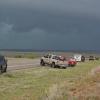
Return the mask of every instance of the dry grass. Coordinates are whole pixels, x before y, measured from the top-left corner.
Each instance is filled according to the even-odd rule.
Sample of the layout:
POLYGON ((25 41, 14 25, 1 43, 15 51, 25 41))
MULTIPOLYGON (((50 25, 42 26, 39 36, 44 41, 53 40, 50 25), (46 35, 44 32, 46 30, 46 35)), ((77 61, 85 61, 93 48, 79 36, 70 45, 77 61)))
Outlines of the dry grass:
POLYGON ((72 68, 70 67, 66 69, 61 69, 46 67, 36 67, 32 69, 26 69, 21 71, 9 72, 0 76, 0 100, 99 100, 100 88, 100 84, 99 86, 100 80, 100 76, 99 74, 93 75, 95 76, 90 76, 90 74, 87 74, 94 68, 100 64, 100 62, 98 61, 93 61, 95 62, 90 62, 80 63, 75 67, 72 68))
POLYGON ((71 95, 75 98, 77 98, 77 100, 100 100, 100 74, 97 74, 93 76, 89 76, 84 79, 79 81, 80 82, 75 82, 75 86, 74 84, 73 88, 70 89, 70 91, 71 95))

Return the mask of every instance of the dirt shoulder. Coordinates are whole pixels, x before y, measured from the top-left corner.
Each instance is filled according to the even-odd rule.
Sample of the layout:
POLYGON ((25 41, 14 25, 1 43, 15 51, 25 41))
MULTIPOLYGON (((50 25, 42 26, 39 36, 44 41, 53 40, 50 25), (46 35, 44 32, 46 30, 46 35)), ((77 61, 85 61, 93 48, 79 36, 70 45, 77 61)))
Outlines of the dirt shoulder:
POLYGON ((90 74, 88 74, 88 77, 87 75, 84 79, 78 80, 80 81, 75 82, 74 86, 71 88, 70 89, 70 94, 72 98, 77 98, 77 100, 100 100, 100 66, 97 67, 91 70, 90 74))

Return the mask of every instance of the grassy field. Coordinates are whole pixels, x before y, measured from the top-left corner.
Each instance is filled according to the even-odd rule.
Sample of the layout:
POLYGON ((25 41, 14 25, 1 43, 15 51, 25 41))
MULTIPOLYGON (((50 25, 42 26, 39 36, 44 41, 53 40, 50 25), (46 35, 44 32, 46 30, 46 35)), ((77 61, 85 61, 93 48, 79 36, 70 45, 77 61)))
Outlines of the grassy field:
POLYGON ((6 56, 4 57, 15 58, 28 58, 32 59, 37 58, 41 56, 40 53, 36 52, 22 52, 10 51, 12 52, 8 51, 0 51, 0 54, 6 56))
POLYGON ((35 51, 31 52, 24 52, 10 51, 0 51, 0 54, 6 56, 7 57, 20 58, 29 58, 33 59, 34 58, 40 57, 46 54, 51 53, 64 56, 69 57, 71 57, 75 54, 81 54, 85 56, 86 58, 90 56, 99 57, 100 57, 100 53, 92 53, 94 52, 88 53, 89 52, 85 53, 87 52, 79 52, 81 53, 73 52, 55 52, 51 51, 50 53, 50 51, 44 52, 33 52, 35 51))
POLYGON ((75 67, 70 67, 66 69, 62 69, 46 67, 37 67, 30 69, 26 69, 18 71, 14 71, 10 72, 0 75, 0 100, 100 100, 100 95, 99 97, 100 91, 100 74, 91 76, 90 74, 91 70, 92 69, 100 65, 100 61, 95 61, 91 62, 80 63, 75 67))

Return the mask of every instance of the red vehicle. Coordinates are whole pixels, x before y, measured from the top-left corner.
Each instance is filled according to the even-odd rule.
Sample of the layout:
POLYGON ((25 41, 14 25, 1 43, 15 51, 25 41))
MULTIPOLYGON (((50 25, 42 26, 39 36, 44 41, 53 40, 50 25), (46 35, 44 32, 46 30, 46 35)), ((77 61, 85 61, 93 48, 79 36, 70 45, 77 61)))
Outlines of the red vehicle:
POLYGON ((68 66, 74 66, 78 63, 77 62, 74 58, 70 58, 68 61, 68 66))
POLYGON ((60 56, 59 57, 60 60, 65 61, 66 59, 68 66, 74 66, 78 63, 77 62, 74 58, 67 59, 66 57, 60 56))

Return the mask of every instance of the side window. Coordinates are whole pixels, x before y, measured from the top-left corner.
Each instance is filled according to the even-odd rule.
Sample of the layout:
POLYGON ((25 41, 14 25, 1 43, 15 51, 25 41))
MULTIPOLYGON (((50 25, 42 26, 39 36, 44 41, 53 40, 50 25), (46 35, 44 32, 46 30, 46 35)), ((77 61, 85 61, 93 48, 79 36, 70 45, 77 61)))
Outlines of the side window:
POLYGON ((51 58, 51 56, 50 54, 48 58, 51 58))
POLYGON ((43 56, 46 58, 47 58, 50 56, 48 55, 43 56))
POLYGON ((59 57, 56 56, 55 59, 58 60, 59 60, 59 57))
POLYGON ((59 60, 58 59, 58 57, 57 56, 53 56, 52 60, 53 59, 59 60))
POLYGON ((55 59, 55 56, 53 56, 52 59, 55 59))

